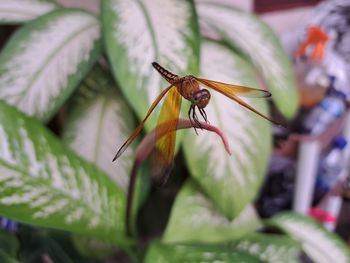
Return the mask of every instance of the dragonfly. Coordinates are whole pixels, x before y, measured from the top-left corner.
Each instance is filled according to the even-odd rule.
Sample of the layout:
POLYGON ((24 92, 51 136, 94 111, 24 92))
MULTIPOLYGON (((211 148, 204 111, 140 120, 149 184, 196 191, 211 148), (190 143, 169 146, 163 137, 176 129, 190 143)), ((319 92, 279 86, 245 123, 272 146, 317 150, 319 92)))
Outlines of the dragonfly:
POLYGON ((156 107, 166 94, 166 97, 161 109, 156 130, 156 147, 155 158, 157 165, 160 169, 160 174, 168 174, 173 166, 174 155, 176 136, 176 129, 180 113, 182 98, 189 100, 191 103, 188 113, 188 117, 195 131, 198 135, 196 127, 202 128, 197 113, 197 111, 208 124, 208 118, 205 109, 209 102, 211 97, 209 90, 205 88, 200 88, 203 86, 216 91, 222 94, 274 124, 279 125, 274 120, 256 110, 239 97, 264 98, 272 96, 268 91, 249 87, 229 84, 210 80, 196 77, 192 75, 188 75, 181 77, 171 72, 160 65, 156 61, 151 64, 170 85, 161 92, 152 104, 145 117, 125 142, 119 149, 113 159, 113 161, 120 157, 127 148, 142 130, 146 121, 156 107))

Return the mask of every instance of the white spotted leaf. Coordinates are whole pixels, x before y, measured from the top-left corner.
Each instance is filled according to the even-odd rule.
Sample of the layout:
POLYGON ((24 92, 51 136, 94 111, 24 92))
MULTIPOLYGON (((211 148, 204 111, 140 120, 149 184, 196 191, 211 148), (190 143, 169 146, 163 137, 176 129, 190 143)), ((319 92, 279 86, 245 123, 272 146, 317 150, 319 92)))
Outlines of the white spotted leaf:
POLYGON ((157 262, 166 263, 181 262, 202 263, 206 262, 215 263, 219 263, 223 262, 228 263, 261 263, 261 261, 256 257, 249 254, 245 252, 234 250, 228 246, 223 245, 195 244, 163 244, 159 242, 153 242, 147 252, 146 257, 144 263, 151 263, 157 262))
POLYGON ((54 2, 50 1, 42 0, 0 0, 0 24, 17 24, 27 22, 47 13, 48 13, 57 8, 57 6, 54 2))
POLYGON ((106 175, 94 165, 81 159, 62 143, 50 132, 34 119, 26 116, 7 104, 1 101, 0 108, 0 215, 22 222, 65 230, 111 241, 119 245, 124 239, 124 224, 126 196, 124 192, 106 175))
POLYGON ((296 86, 293 71, 289 60, 277 38, 271 29, 255 15, 245 12, 234 7, 234 4, 224 3, 220 3, 216 0, 195 0, 201 28, 204 34, 208 34, 223 40, 241 51, 249 58, 262 74, 267 85, 272 95, 273 100, 281 113, 287 118, 292 118, 295 114, 298 108, 298 100, 296 86))
POLYGON ((281 262, 296 263, 300 261, 298 259, 301 252, 301 245, 296 241, 288 237, 280 235, 266 234, 262 234, 255 233, 244 236, 242 239, 230 243, 230 247, 236 250, 247 252, 247 253, 258 257, 262 262, 271 263, 279 263, 281 262))
MULTIPOLYGON (((231 219, 238 215, 246 205, 254 200, 264 178, 271 149, 271 124, 263 118, 241 106, 234 101, 211 89, 211 99, 206 109, 210 123, 220 129, 227 138, 233 154, 229 156, 218 140, 216 136, 205 131, 196 136, 193 132, 188 134, 184 142, 185 157, 192 176, 198 183, 204 191, 222 213, 231 219)), ((207 79, 255 88, 259 88, 255 77, 255 73, 251 66, 225 46, 216 42, 204 41, 201 50, 201 76, 207 79)), ((267 102, 265 98, 242 98, 253 107, 262 113, 267 114, 267 102)))
POLYGON ((116 162, 112 162, 118 146, 122 145, 124 141, 132 132, 135 126, 131 112, 126 104, 121 97, 110 76, 100 67, 96 66, 80 86, 72 101, 69 105, 69 109, 66 123, 64 128, 63 139, 75 152, 89 161, 95 164, 114 180, 126 193, 129 175, 133 161, 134 151, 134 147, 129 147, 124 153, 116 162))
POLYGON ((177 197, 174 205, 171 214, 163 239, 164 242, 191 242, 195 241, 200 242, 205 240, 205 242, 223 242, 228 241, 242 237, 248 233, 254 231, 259 228, 261 224, 252 205, 247 205, 241 213, 235 218, 231 220, 220 213, 209 199, 202 193, 201 193, 199 188, 193 181, 188 181, 183 187, 177 197))
POLYGON ((43 121, 49 120, 62 105, 95 62, 101 53, 100 28, 98 19, 92 15, 83 11, 72 9, 59 9, 28 23, 15 32, 0 54, 0 98, 15 106, 20 110, 43 121))
MULTIPOLYGON (((140 119, 144 118, 151 104, 155 100, 159 93, 169 85, 151 65, 154 60, 177 75, 182 75, 192 73, 197 73, 199 52, 199 34, 197 20, 192 0, 141 0, 137 1, 121 0, 102 0, 102 16, 104 32, 104 39, 109 60, 112 66, 114 75, 126 98, 137 114, 140 119)), ((157 119, 159 106, 146 123, 146 129, 154 128, 157 119)))
POLYGON ((329 231, 312 219, 299 214, 289 212, 285 212, 277 215, 270 220, 271 224, 278 227, 288 234, 292 238, 300 242, 305 253, 316 263, 325 263, 332 262, 343 263, 350 262, 350 251, 346 244, 335 234, 329 231))

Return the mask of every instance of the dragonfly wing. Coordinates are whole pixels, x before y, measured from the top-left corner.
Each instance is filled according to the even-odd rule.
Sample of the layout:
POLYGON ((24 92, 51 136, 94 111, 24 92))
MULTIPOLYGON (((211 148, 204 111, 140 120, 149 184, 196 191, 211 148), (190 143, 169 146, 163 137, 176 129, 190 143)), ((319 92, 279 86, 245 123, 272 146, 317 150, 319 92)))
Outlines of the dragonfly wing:
POLYGON ((160 93, 156 99, 152 104, 150 108, 147 113, 146 117, 143 120, 137 127, 130 136, 121 147, 118 151, 113 160, 114 161, 122 155, 122 154, 135 138, 142 130, 146 121, 157 105, 164 96, 173 86, 174 85, 170 85, 160 93))
POLYGON ((265 90, 257 89, 244 86, 235 85, 209 80, 197 78, 194 78, 201 83, 222 93, 226 95, 225 93, 229 94, 233 94, 236 96, 242 97, 257 98, 263 98, 270 97, 271 93, 265 90))
POLYGON ((180 94, 177 89, 172 89, 167 95, 161 110, 156 131, 156 146, 153 155, 156 167, 156 170, 154 170, 154 175, 157 181, 158 181, 162 184, 164 184, 172 168, 173 164, 175 147, 176 137, 176 131, 181 105, 182 98, 180 94))
POLYGON ((270 97, 271 95, 268 91, 241 86, 232 85, 214 81, 204 79, 196 78, 196 80, 202 84, 219 92, 240 104, 265 119, 277 125, 280 125, 270 118, 256 110, 237 96, 256 98, 270 97))

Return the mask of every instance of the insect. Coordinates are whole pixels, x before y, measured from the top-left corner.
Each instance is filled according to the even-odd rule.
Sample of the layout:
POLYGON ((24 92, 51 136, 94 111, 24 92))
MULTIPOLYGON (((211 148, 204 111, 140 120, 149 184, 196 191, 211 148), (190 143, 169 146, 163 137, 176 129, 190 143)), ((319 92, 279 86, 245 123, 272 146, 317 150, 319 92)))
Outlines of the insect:
POLYGON ((158 167, 161 167, 161 173, 167 174, 171 170, 174 157, 174 153, 176 136, 176 128, 180 112, 182 97, 190 101, 191 105, 188 112, 188 117, 191 122, 197 134, 196 126, 201 127, 198 117, 197 110, 206 122, 208 122, 207 115, 205 109, 209 102, 211 97, 209 90, 199 87, 202 85, 221 93, 269 121, 277 124, 273 120, 259 112, 237 96, 259 98, 272 96, 268 91, 241 86, 233 85, 214 81, 200 78, 190 75, 181 77, 172 73, 161 66, 157 63, 153 61, 152 65, 170 85, 161 92, 151 106, 142 122, 138 126, 117 152, 113 160, 114 161, 119 157, 142 130, 146 121, 161 99, 167 94, 166 98, 161 110, 156 130, 156 156, 158 167), (157 134, 166 134, 163 136, 157 136, 157 134), (163 123, 167 123, 167 125, 160 125, 163 123))

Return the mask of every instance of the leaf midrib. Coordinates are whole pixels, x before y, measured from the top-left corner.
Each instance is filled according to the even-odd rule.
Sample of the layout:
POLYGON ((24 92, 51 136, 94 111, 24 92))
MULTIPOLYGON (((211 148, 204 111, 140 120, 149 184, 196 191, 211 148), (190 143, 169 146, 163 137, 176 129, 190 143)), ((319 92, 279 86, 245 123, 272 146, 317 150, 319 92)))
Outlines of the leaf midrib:
POLYGON ((20 95, 18 101, 17 99, 16 104, 19 104, 26 96, 30 90, 33 84, 37 79, 39 75, 52 60, 56 55, 60 53, 59 51, 64 47, 72 40, 74 39, 82 33, 87 29, 93 28, 95 26, 97 27, 96 23, 91 23, 84 27, 78 31, 72 32, 71 36, 69 37, 64 41, 56 48, 51 53, 44 62, 39 68, 39 69, 30 79, 28 83, 26 88, 24 90, 20 95))
POLYGON ((105 118, 105 114, 107 110, 108 101, 107 97, 103 97, 101 112, 100 111, 97 131, 96 138, 96 147, 94 151, 93 157, 94 163, 98 164, 98 158, 100 150, 100 147, 103 145, 99 142, 101 141, 102 128, 101 128, 105 118))
POLYGON ((145 18, 149 31, 151 35, 152 43, 154 48, 155 56, 155 61, 159 61, 159 57, 160 57, 158 45, 156 40, 156 36, 155 31, 154 31, 152 22, 145 6, 140 0, 137 0, 138 5, 139 3, 140 8, 144 14, 145 18))

